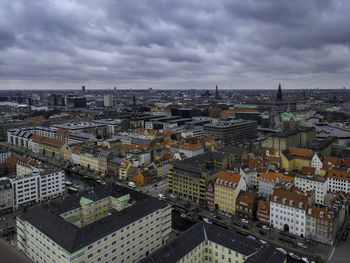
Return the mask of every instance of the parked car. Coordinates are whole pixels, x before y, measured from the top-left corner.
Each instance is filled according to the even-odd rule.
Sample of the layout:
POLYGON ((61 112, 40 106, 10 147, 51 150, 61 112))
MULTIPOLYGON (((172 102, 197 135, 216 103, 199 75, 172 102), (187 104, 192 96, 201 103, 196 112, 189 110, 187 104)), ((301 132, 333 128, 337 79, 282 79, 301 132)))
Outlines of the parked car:
POLYGON ((350 228, 350 224, 347 225, 347 229, 349 232, 350 228))
POLYGON ((249 230, 249 227, 247 225, 243 225, 243 228, 247 230, 249 230))
POLYGON ((260 240, 258 241, 264 245, 265 245, 269 244, 267 242, 263 240, 260 240))
POLYGON ((285 249, 277 247, 276 250, 277 250, 284 254, 285 255, 289 254, 288 253, 285 249))
POLYGON ((254 236, 248 235, 247 238, 252 240, 256 240, 256 238, 254 236))
POLYGON ((266 230, 269 230, 269 227, 265 225, 263 225, 262 228, 266 230))
POLYGON ((304 244, 300 242, 298 242, 297 245, 298 247, 306 249, 304 248, 306 248, 308 247, 304 244))
POLYGON ((242 227, 242 226, 241 222, 235 221, 233 221, 233 224, 237 226, 242 227))
POLYGON ((247 219, 243 218, 242 217, 241 222, 242 222, 246 224, 250 223, 249 222, 247 219))
POLYGON ((256 227, 261 228, 262 228, 262 224, 258 222, 257 224, 256 222, 256 227))

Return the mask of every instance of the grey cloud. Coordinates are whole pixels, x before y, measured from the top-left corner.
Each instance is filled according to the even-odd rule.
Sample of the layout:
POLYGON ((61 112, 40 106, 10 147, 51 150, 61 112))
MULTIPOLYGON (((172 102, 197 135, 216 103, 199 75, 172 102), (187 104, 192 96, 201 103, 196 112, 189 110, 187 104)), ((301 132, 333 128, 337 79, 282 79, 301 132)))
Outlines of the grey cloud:
POLYGON ((133 2, 124 0, 76 1, 61 0, 49 1, 3 0, 0 9, 0 88, 5 89, 9 82, 20 81, 22 87, 35 87, 38 83, 55 82, 55 88, 59 88, 61 84, 98 83, 102 86, 112 86, 117 82, 122 82, 125 87, 143 87, 151 84, 158 87, 169 88, 187 85, 197 88, 208 88, 215 84, 227 87, 256 87, 256 83, 274 86, 276 83, 268 83, 267 80, 287 80, 291 88, 294 83, 300 85, 300 80, 304 80, 306 85, 313 83, 312 79, 327 76, 327 88, 339 79, 346 80, 350 67, 346 59, 349 55, 350 32, 349 23, 350 4, 346 1, 312 0, 308 1, 271 0, 221 1, 186 0, 172 1, 150 0, 133 2))

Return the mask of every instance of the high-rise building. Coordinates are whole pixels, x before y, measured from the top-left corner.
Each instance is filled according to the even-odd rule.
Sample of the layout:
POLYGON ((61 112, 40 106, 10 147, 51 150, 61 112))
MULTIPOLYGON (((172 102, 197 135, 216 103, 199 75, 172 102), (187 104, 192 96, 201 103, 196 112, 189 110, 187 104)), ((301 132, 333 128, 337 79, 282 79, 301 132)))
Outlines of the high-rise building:
POLYGON ((35 262, 84 262, 88 263, 99 262, 138 262, 165 244, 171 230, 171 206, 167 203, 142 193, 131 190, 118 185, 110 185, 106 186, 99 186, 91 190, 52 201, 48 204, 35 207, 17 218, 17 247, 35 262))
POLYGON ((82 86, 82 92, 85 92, 85 86, 82 86))
POLYGON ((104 106, 107 107, 112 107, 113 105, 113 95, 111 94, 108 94, 104 95, 104 106))
POLYGON ((69 96, 66 99, 66 106, 68 107, 75 108, 82 107, 86 107, 86 99, 85 97, 69 96))

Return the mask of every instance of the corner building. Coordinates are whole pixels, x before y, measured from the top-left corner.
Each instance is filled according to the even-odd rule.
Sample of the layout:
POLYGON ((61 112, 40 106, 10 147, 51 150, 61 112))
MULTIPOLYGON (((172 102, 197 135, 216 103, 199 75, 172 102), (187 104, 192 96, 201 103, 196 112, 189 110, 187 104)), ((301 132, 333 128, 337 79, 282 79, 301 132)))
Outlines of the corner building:
POLYGON ((67 198, 53 201, 48 205, 37 206, 17 219, 17 247, 35 262, 72 262, 76 263, 111 262, 138 262, 164 244, 171 230, 171 207, 167 203, 141 193, 116 185, 100 186, 92 190, 71 196, 67 198))

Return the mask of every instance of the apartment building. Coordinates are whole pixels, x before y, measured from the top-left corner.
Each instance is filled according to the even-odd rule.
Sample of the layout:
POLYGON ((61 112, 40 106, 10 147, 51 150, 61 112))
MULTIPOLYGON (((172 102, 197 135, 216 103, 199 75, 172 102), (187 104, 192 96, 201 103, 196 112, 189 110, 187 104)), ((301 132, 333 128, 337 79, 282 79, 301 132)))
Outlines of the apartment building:
POLYGON ((346 207, 347 197, 340 193, 330 200, 325 202, 325 205, 321 207, 319 206, 308 206, 306 216, 306 237, 329 245, 333 245, 336 240, 338 232, 340 231, 344 222, 346 214, 346 207))
POLYGON ((241 191, 238 196, 236 200, 236 208, 235 212, 236 216, 243 218, 250 219, 248 220, 253 220, 255 217, 257 209, 257 198, 256 194, 251 192, 241 191))
POLYGON ((7 149, 3 148, 0 148, 0 163, 4 163, 7 158, 11 156, 11 152, 7 149))
POLYGON ((17 218, 17 247, 35 262, 50 262, 54 263, 65 262, 84 262, 88 263, 97 262, 138 262, 150 254, 165 243, 171 230, 171 206, 164 202, 144 194, 117 185, 99 186, 89 191, 50 202, 50 204, 36 207, 17 218))
POLYGON ((205 203, 206 187, 209 182, 216 179, 218 171, 227 167, 227 160, 222 153, 208 151, 203 154, 178 162, 173 165, 173 169, 169 169, 168 180, 168 190, 183 199, 187 200, 191 200, 205 203))
POLYGON ((273 190, 275 188, 276 184, 284 182, 294 182, 294 177, 282 173, 267 171, 269 172, 264 173, 260 173, 258 179, 259 184, 259 188, 258 193, 265 197, 269 196, 273 190))
POLYGON ((237 173, 232 173, 225 171, 220 171, 215 182, 214 193, 215 191, 215 206, 216 210, 219 210, 230 214, 235 215, 236 205, 236 200, 238 196, 241 191, 246 191, 246 184, 243 178, 237 173))
POLYGON ((323 204, 325 200, 325 196, 327 193, 328 188, 327 186, 327 182, 326 178, 310 175, 301 175, 299 174, 294 177, 295 178, 294 182, 295 186, 304 191, 305 192, 310 191, 314 191, 315 193, 315 202, 318 204, 323 204))
POLYGON ((349 194, 350 192, 350 172, 345 168, 334 168, 330 170, 329 169, 328 174, 327 181, 328 191, 332 193, 335 193, 340 191, 344 191, 344 192, 349 194))
MULTIPOLYGON (((52 166, 40 164, 37 167, 31 166, 29 173, 24 173, 18 174, 14 176, 9 177, 12 186, 13 192, 13 210, 21 209, 27 205, 57 197, 62 196, 64 192, 65 174, 63 170, 52 166)), ((21 171, 27 171, 26 169, 21 171)))
POLYGON ((257 173, 256 169, 248 168, 243 168, 245 169, 240 168, 239 170, 239 174, 243 177, 246 183, 249 188, 257 188, 258 186, 258 171, 257 173))
POLYGON ((11 181, 7 178, 0 178, 0 214, 12 211, 13 201, 13 189, 11 183, 11 181))
POLYGON ((246 263, 264 263, 268 262, 281 263, 286 263, 286 256, 271 246, 264 245, 257 241, 249 239, 233 231, 222 228, 218 226, 204 223, 198 223, 193 226, 145 259, 140 263, 187 263, 200 262, 207 263, 211 262, 246 263))
POLYGON ((267 225, 270 225, 270 204, 268 201, 260 200, 258 202, 257 213, 257 217, 260 223, 267 225))
POLYGON ((305 237, 306 231, 305 227, 306 217, 306 211, 308 203, 308 197, 302 192, 292 188, 288 189, 285 187, 281 187, 274 189, 270 199, 270 226, 274 228, 288 232, 298 236, 305 237))

